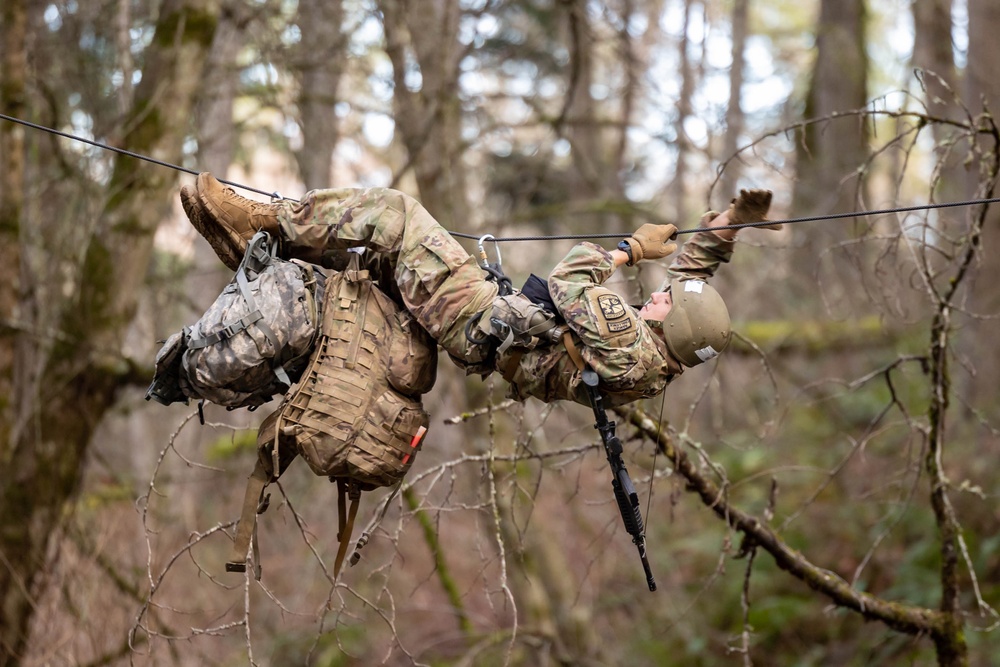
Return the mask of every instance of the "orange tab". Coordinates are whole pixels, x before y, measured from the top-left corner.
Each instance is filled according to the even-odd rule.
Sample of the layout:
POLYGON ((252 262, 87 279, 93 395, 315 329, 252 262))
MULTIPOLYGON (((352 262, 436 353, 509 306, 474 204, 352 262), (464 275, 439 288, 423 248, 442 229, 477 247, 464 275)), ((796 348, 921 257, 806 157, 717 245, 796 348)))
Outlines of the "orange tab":
MULTIPOLYGON (((425 426, 420 426, 411 440, 410 445, 411 449, 414 450, 418 447, 427 430, 425 426)), ((406 454, 402 461, 404 465, 408 462, 413 452, 406 454)))

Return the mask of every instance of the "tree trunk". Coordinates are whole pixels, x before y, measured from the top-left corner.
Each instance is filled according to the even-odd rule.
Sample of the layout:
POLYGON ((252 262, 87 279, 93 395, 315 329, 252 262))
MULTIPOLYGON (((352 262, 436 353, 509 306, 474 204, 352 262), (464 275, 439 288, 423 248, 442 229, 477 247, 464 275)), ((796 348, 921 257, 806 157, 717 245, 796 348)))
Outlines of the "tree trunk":
MULTIPOLYGON (((17 337, 19 315, 17 307, 20 287, 20 248, 19 241, 24 175, 24 152, 23 127, 6 121, 0 121, 0 314, 3 318, 0 340, 0 427, 0 443, 9 441, 14 381, 17 337)), ((25 42, 27 34, 27 12, 24 0, 8 0, 0 10, 0 107, 8 116, 23 117, 25 109, 25 86, 27 63, 25 42)))
MULTIPOLYGON (((1 444, 5 473, 0 479, 0 516, 7 517, 0 531, 0 645, 0 665, 17 665, 28 641, 27 630, 45 573, 48 541, 65 517, 69 502, 78 487, 84 455, 95 428, 132 372, 131 364, 121 356, 122 339, 132 317, 151 253, 153 234, 176 178, 172 171, 127 158, 117 159, 107 190, 109 198, 86 246, 78 288, 62 305, 57 340, 39 371, 38 392, 19 391, 12 396, 17 414, 29 415, 14 429, 6 411, 2 429, 11 436, 1 444)), ((207 0, 166 0, 161 8, 133 106, 123 125, 128 129, 124 145, 134 151, 178 163, 203 65, 216 23, 207 0)), ((24 294, 26 301, 40 298, 37 294, 24 294)), ((4 2, 4 12, 11 11, 11 3, 4 2)))
POLYGON ((250 18, 239 1, 230 1, 220 15, 204 71, 203 89, 211 93, 198 98, 197 129, 198 148, 197 159, 199 169, 224 176, 233 159, 236 148, 236 133, 233 118, 233 104, 239 89, 239 74, 237 59, 245 39, 244 31, 250 18))
MULTIPOLYGON (((1000 58, 1000 44, 994 31, 1000 23, 1000 4, 992 0, 968 0, 969 30, 968 62, 966 72, 964 101, 974 115, 986 112, 995 117, 1000 113, 1000 79, 996 76, 996 64, 1000 58)), ((976 284, 973 311, 992 314, 1000 310, 1000 261, 997 254, 1000 249, 1000 209, 993 205, 984 227, 982 261, 982 270, 976 284)), ((995 373, 1000 371, 1000 366, 992 349, 985 349, 987 365, 978 369, 982 388, 995 386, 995 373)), ((971 168, 967 175, 970 185, 967 191, 972 193, 984 175, 971 168)), ((987 136, 983 141, 985 151, 992 149, 986 144, 991 139, 987 136)), ((991 341, 991 335, 984 335, 980 340, 991 341)))
MULTIPOLYGON (((952 36, 952 0, 914 0, 912 7, 915 34, 912 62, 921 71, 928 113, 935 117, 961 119, 958 97, 961 93, 956 70, 952 36)), ((956 201, 970 198, 975 187, 968 184, 962 164, 968 149, 964 142, 956 145, 952 140, 953 129, 936 123, 932 128, 939 163, 933 195, 941 202, 956 201)), ((964 222, 964 210, 941 211, 942 222, 948 222, 948 233, 953 234, 964 222)))
POLYGON ((299 82, 298 101, 301 126, 304 142, 302 149, 295 153, 302 179, 307 189, 332 187, 332 155, 338 139, 338 125, 335 111, 338 87, 345 57, 346 38, 342 30, 344 14, 343 0, 300 0, 298 24, 302 37, 293 67, 299 82))
POLYGON ((460 98, 455 94, 462 50, 457 37, 461 10, 458 0, 382 0, 377 4, 383 13, 387 52, 393 65, 395 117, 396 129, 407 152, 408 167, 412 167, 423 205, 448 229, 458 222, 465 227, 470 218, 464 165, 464 146, 461 134, 462 109, 460 98))
MULTIPOLYGON (((744 117, 741 105, 741 97, 745 68, 744 53, 748 31, 749 0, 734 0, 731 16, 732 44, 729 82, 730 86, 729 100, 726 112, 726 126, 723 142, 721 160, 729 160, 737 152, 744 125, 744 117)), ((720 181, 721 196, 728 198, 735 196, 742 171, 742 161, 738 158, 727 164, 720 181)))
MULTIPOLYGON (((808 124, 800 132, 796 144, 796 184, 791 208, 796 216, 850 211, 864 202, 864 183, 858 174, 867 157, 868 125, 857 115, 838 116, 865 107, 867 103, 867 75, 868 63, 864 40, 866 17, 864 0, 822 0, 817 28, 816 58, 806 100, 805 119, 819 121, 808 124)), ((787 297, 799 303, 822 304, 823 300, 815 298, 818 287, 827 305, 836 305, 856 291, 857 271, 852 258, 841 252, 827 252, 836 242, 845 239, 844 222, 840 225, 798 225, 791 231, 795 236, 792 273, 803 278, 788 287, 794 293, 787 297)))
MULTIPOLYGON (((864 108, 867 103, 867 73, 868 62, 863 38, 866 16, 863 0, 822 0, 817 30, 816 57, 806 101, 805 119, 827 119, 836 114, 864 108)), ((867 155, 867 133, 854 116, 843 120, 833 120, 808 126, 797 146, 797 183, 794 209, 797 215, 808 215, 815 212, 841 212, 854 205, 860 184, 855 173, 867 155)))
POLYGON ((680 224, 689 219, 686 202, 687 160, 692 148, 684 127, 685 120, 692 115, 692 98, 694 91, 694 75, 690 55, 691 50, 689 32, 693 4, 698 0, 684 0, 684 15, 678 48, 681 85, 677 103, 677 115, 675 128, 676 138, 676 163, 674 177, 669 187, 675 218, 680 224))

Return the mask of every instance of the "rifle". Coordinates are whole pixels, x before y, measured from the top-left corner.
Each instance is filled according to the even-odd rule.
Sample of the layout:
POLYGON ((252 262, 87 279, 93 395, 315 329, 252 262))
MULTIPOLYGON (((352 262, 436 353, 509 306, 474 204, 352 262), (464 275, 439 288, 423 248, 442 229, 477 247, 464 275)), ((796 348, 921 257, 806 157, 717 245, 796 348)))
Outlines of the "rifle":
POLYGON ((612 484, 615 496, 626 530, 632 537, 632 541, 637 547, 643 566, 649 590, 656 591, 656 585, 647 558, 644 539, 644 527, 639 505, 639 499, 621 456, 623 449, 622 445, 615 433, 615 422, 608 420, 603 404, 603 399, 598 388, 598 376, 592 369, 586 368, 583 372, 583 381, 593 408, 596 420, 595 427, 600 434, 613 475, 612 484))

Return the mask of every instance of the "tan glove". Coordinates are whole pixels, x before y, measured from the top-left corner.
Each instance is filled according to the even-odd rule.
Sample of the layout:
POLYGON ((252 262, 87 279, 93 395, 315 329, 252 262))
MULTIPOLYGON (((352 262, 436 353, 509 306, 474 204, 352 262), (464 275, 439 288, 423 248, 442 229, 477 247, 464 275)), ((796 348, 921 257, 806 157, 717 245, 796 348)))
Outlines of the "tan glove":
MULTIPOLYGON (((763 222, 768 220, 767 216, 771 202, 772 194, 771 190, 757 189, 741 189, 739 197, 732 200, 729 210, 729 224, 739 224, 763 222)), ((763 225, 759 228, 778 230, 783 226, 779 224, 763 225)))
POLYGON ((627 264, 631 266, 645 259, 659 259, 667 256, 676 251, 678 244, 670 241, 677 236, 677 227, 672 224, 658 224, 648 223, 643 225, 630 237, 623 240, 629 247, 631 251, 631 261, 627 264))

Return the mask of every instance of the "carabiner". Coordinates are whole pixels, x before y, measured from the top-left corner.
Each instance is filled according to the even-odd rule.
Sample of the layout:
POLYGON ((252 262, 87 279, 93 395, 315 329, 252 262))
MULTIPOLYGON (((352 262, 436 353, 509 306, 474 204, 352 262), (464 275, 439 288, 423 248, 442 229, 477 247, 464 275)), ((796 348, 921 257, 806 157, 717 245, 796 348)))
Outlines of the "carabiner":
POLYGON ((497 255, 497 261, 494 267, 499 268, 502 264, 502 260, 499 245, 492 234, 488 234, 481 236, 478 242, 479 255, 483 268, 491 268, 483 245, 486 240, 493 240, 497 255))

